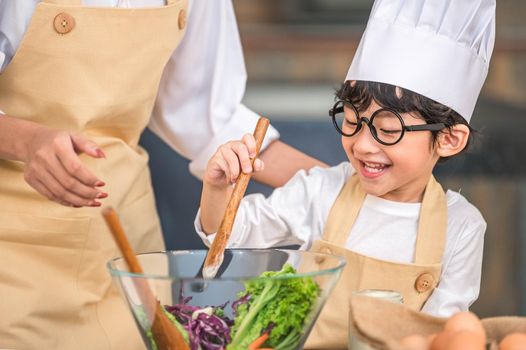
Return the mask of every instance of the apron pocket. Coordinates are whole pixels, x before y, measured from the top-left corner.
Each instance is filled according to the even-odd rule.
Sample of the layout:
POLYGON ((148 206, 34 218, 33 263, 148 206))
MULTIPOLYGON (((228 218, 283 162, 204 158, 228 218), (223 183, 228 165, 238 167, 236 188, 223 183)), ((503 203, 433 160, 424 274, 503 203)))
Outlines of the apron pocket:
POLYGON ((0 240, 2 244, 6 243, 35 245, 57 247, 67 248, 73 246, 78 247, 82 245, 89 227, 91 219, 89 217, 79 218, 58 218, 38 216, 29 214, 9 213, 0 213, 0 240))
POLYGON ((57 218, 15 213, 1 212, 0 217, 0 255, 7 263, 0 267, 0 307, 3 315, 0 319, 0 338, 9 343, 18 344, 21 340, 38 339, 44 344, 63 332, 65 328, 77 321, 81 303, 78 296, 77 278, 82 249, 90 226, 91 218, 57 218))

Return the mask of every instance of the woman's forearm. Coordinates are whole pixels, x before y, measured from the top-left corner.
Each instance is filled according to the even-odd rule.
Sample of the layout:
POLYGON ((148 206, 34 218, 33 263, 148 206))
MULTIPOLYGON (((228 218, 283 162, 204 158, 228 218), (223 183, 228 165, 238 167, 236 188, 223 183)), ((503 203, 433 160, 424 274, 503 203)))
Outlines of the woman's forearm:
POLYGON ((23 161, 26 159, 27 148, 26 146, 35 135, 41 126, 35 123, 5 115, 0 115, 0 159, 23 161))
POLYGON ((268 146, 261 154, 260 157, 263 161, 265 166, 264 170, 254 174, 254 179, 257 181, 272 187, 279 187, 283 185, 298 171, 302 169, 307 170, 315 166, 327 167, 328 165, 294 148, 287 144, 280 141, 275 141, 268 146))

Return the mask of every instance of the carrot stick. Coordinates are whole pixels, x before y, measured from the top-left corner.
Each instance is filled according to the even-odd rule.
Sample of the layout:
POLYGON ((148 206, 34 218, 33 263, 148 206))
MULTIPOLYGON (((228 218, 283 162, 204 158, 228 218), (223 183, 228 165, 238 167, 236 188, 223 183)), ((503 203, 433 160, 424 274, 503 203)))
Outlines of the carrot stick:
POLYGON ((259 349, 260 345, 261 347, 269 337, 269 333, 265 333, 259 337, 252 342, 248 347, 248 350, 255 350, 259 349))

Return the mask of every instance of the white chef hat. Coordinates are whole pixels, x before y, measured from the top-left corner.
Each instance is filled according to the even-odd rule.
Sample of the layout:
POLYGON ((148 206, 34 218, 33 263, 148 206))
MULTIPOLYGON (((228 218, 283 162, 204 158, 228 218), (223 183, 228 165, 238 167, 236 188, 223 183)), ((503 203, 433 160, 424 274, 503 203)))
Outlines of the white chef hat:
POLYGON ((356 52, 345 80, 360 80, 386 83, 402 87, 428 97, 453 109, 469 122, 479 94, 488 72, 488 67, 495 40, 495 0, 375 0, 367 26, 356 52))

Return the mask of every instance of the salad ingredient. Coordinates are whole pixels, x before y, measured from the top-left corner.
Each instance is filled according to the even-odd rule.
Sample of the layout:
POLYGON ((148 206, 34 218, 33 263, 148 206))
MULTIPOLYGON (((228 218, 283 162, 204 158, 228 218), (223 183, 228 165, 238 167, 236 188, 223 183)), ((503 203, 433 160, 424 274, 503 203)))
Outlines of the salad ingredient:
POLYGON ((262 346, 269 337, 269 333, 265 333, 251 343, 248 348, 248 350, 256 350, 260 348, 260 346, 262 346))
MULTIPOLYGON (((146 334, 151 346, 152 350, 158 350, 158 347, 155 341, 152 330, 150 326, 150 323, 147 318, 146 313, 142 307, 136 307, 134 310, 137 320, 143 329, 147 329, 146 334)), ((163 310, 168 318, 176 327, 182 335, 185 342, 188 343, 189 339, 188 333, 182 325, 177 321, 173 315, 169 313, 163 308, 163 310)))
MULTIPOLYGON (((287 264, 279 271, 268 271, 261 274, 259 278, 245 283, 245 290, 238 294, 238 299, 231 304, 235 315, 235 321, 225 316, 225 309, 228 303, 214 307, 210 306, 203 307, 190 305, 191 297, 184 298, 181 294, 179 303, 172 306, 164 305, 164 311, 170 320, 180 331, 191 350, 293 350, 297 347, 302 336, 305 324, 313 309, 321 289, 312 277, 297 278, 286 278, 297 273, 292 266, 287 264)), ((158 350, 145 313, 142 309, 136 309, 135 313, 143 329, 148 329, 146 334, 153 350, 158 350)))
POLYGON ((267 331, 271 327, 269 338, 265 341, 264 345, 281 350, 295 349, 301 337, 305 321, 313 308, 320 292, 318 284, 311 277, 287 279, 279 277, 285 277, 295 274, 296 270, 287 263, 280 271, 268 271, 261 274, 261 278, 245 283, 245 291, 238 295, 239 299, 233 303, 236 315, 232 332, 232 342, 228 345, 227 350, 246 350, 251 343, 267 331))
POLYGON ((225 349, 227 345, 231 340, 230 333, 230 328, 233 323, 224 313, 225 304, 215 307, 209 307, 201 308, 197 306, 193 306, 188 304, 192 297, 187 298, 181 298, 181 302, 173 306, 165 306, 165 308, 174 318, 178 322, 183 326, 188 335, 188 340, 191 350, 212 350, 225 349))

